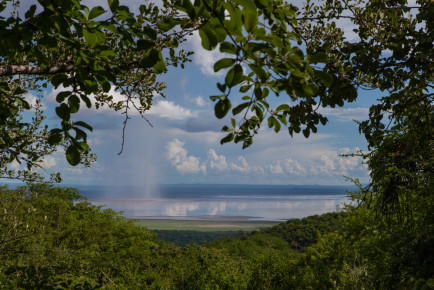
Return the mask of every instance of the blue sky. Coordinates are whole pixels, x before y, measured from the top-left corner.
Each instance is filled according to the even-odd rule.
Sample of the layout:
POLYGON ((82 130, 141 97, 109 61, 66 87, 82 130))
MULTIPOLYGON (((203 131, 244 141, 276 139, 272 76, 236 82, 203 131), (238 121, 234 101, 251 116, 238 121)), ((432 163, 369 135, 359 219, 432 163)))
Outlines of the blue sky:
MULTIPOLYGON (((357 124, 351 120, 365 120, 368 115, 368 109, 380 95, 374 91, 360 91, 357 102, 347 104, 342 108, 321 110, 329 119, 329 123, 318 128, 318 133, 312 135, 307 139, 301 135, 291 138, 285 129, 276 134, 264 124, 250 149, 241 150, 241 144, 228 144, 221 146, 219 140, 225 135, 219 131, 229 121, 216 119, 213 112, 213 103, 208 97, 217 93, 216 82, 224 80, 224 74, 214 74, 211 67, 218 58, 218 53, 201 50, 199 37, 196 33, 185 45, 185 49, 195 50, 192 63, 187 64, 185 69, 170 68, 168 73, 160 77, 159 81, 165 81, 167 85, 165 92, 167 100, 159 96, 155 97, 153 107, 146 115, 153 127, 135 114, 127 125, 125 146, 122 154, 118 156, 121 146, 123 115, 106 109, 97 110, 84 108, 75 116, 75 120, 84 120, 95 128, 88 138, 94 153, 98 155, 97 161, 88 168, 81 166, 72 167, 67 164, 62 150, 44 159, 44 165, 48 172, 61 171, 65 184, 134 184, 141 185, 153 183, 185 183, 272 184, 307 184, 334 185, 345 184, 345 176, 359 179, 363 182, 368 182, 368 173, 360 158, 356 157, 341 158, 338 154, 353 153, 360 149, 366 150, 366 142, 358 132, 357 124)), ((44 94, 42 101, 45 106, 49 124, 53 124, 56 91, 50 88, 44 94)), ((289 98, 282 95, 270 102, 289 103, 289 98)), ((232 93, 231 99, 234 106, 241 96, 232 93)), ((128 5, 133 8, 139 1, 129 1, 128 5)), ((122 98, 118 93, 114 91, 114 98, 122 98)), ((28 99, 33 99, 34 95, 28 94, 28 99)))

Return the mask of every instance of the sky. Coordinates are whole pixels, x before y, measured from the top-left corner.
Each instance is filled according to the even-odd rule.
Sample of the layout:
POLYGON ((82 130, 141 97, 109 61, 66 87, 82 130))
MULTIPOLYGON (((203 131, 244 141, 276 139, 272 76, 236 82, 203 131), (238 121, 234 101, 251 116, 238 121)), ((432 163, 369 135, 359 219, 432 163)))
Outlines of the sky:
MULTIPOLYGON (((364 183, 369 181, 368 172, 360 157, 340 157, 340 154, 354 153, 360 150, 366 150, 366 141, 358 132, 358 126, 353 120, 363 120, 367 118, 369 108, 381 95, 375 91, 359 91, 359 96, 356 102, 346 104, 343 108, 329 109, 320 109, 330 121, 324 126, 320 126, 317 133, 312 135, 307 139, 302 135, 290 136, 285 129, 277 134, 264 123, 250 148, 242 150, 240 144, 230 144, 220 145, 220 139, 226 135, 220 131, 222 126, 229 123, 227 118, 219 121, 214 115, 213 103, 208 97, 218 93, 216 83, 225 79, 223 74, 215 74, 211 68, 220 55, 216 52, 208 52, 201 48, 199 35, 195 34, 185 44, 184 48, 195 52, 185 69, 170 68, 168 73, 160 76, 158 80, 166 82, 166 99, 160 96, 155 96, 152 109, 145 115, 153 125, 152 127, 137 115, 133 115, 127 126, 125 144, 122 154, 118 155, 121 148, 123 115, 106 109, 88 109, 83 106, 80 112, 74 116, 75 120, 85 121, 94 128, 88 140, 93 152, 99 157, 90 167, 67 165, 63 149, 44 159, 43 165, 47 172, 61 172, 65 184, 133 184, 138 185, 192 183, 219 184, 255 184, 338 185, 349 184, 345 177, 358 178, 364 183)), ((50 86, 44 94, 42 101, 49 123, 58 122, 54 113, 56 91, 50 86)), ((282 95, 270 101, 273 103, 289 103, 289 97, 282 95)), ((123 1, 134 10, 140 0, 123 1)), ((232 98, 234 108, 240 97, 233 93, 232 98)), ((26 97, 30 100, 35 98, 30 92, 26 97)), ((113 92, 115 98, 121 98, 118 92, 113 92)), ((18 168, 18 164, 12 164, 13 168, 18 168)))

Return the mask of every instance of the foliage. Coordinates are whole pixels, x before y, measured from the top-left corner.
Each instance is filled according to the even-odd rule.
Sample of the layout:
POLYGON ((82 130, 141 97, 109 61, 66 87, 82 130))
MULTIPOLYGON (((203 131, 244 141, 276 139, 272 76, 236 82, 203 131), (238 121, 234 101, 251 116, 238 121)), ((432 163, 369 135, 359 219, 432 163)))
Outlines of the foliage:
MULTIPOLYGON (((0 64, 1 130, 0 149, 2 153, 0 166, 3 176, 19 178, 25 180, 34 179, 28 171, 59 145, 64 145, 67 161, 72 165, 83 164, 87 165, 96 157, 90 154, 86 131, 93 131, 90 125, 78 120, 74 120, 73 115, 83 108, 107 106, 116 111, 121 111, 125 116, 124 126, 128 122, 130 109, 136 110, 145 118, 143 113, 150 108, 153 95, 162 94, 165 84, 157 81, 157 75, 165 72, 168 66, 184 65, 188 58, 189 53, 175 49, 192 29, 184 29, 180 32, 165 29, 160 23, 175 17, 175 10, 167 3, 162 9, 152 4, 141 5, 140 9, 133 14, 116 0, 109 0, 109 12, 98 5, 90 9, 78 0, 66 1, 50 0, 39 1, 39 5, 32 5, 23 17, 14 12, 8 17, 0 17, 0 64), (48 129, 42 126, 43 118, 38 110, 35 118, 29 123, 20 117, 31 109, 25 94, 30 92, 41 96, 40 92, 50 86, 58 89, 56 100, 59 104, 55 111, 60 121, 60 127, 48 129), (27 165, 27 175, 8 170, 6 165, 14 161, 27 165), (115 89, 126 98, 121 101, 114 100, 112 94, 115 89), (95 100, 91 101, 91 94, 95 100)), ((0 2, 0 12, 19 6, 21 2, 14 0, 5 0, 0 2)))
POLYGON ((175 244, 178 246, 185 246, 189 244, 194 243, 200 245, 214 241, 226 237, 235 238, 237 235, 237 231, 211 231, 207 232, 191 230, 152 230, 152 232, 156 233, 158 238, 175 244))
POLYGON ((300 219, 292 219, 269 228, 265 229, 264 231, 274 236, 280 237, 286 241, 292 249, 299 251, 303 251, 305 248, 314 244, 318 241, 319 236, 329 232, 332 232, 340 230, 342 226, 341 221, 346 215, 345 211, 338 213, 328 213, 321 215, 315 215, 300 219))

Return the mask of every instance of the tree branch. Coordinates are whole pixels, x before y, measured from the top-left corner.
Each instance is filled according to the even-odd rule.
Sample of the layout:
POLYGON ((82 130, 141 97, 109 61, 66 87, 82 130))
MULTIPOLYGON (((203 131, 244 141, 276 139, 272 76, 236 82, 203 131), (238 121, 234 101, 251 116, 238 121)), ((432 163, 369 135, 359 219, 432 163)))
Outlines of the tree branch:
POLYGON ((73 71, 76 67, 72 64, 68 64, 58 65, 47 67, 41 67, 37 65, 21 65, 12 64, 0 66, 0 77, 16 75, 51 75, 73 71))

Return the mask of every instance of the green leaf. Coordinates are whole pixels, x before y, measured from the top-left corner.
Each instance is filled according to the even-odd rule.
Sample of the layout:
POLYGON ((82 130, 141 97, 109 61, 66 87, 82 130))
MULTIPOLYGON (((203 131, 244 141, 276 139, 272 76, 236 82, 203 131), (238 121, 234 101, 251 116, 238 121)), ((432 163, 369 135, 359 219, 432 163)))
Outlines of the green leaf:
POLYGON ((217 72, 222 69, 227 68, 231 66, 235 63, 235 59, 229 58, 224 58, 222 59, 221 59, 214 64, 214 71, 217 72))
POLYGON ((323 71, 315 70, 314 73, 315 77, 321 79, 326 87, 330 87, 333 81, 333 77, 332 75, 328 73, 323 71))
POLYGON ((287 104, 283 104, 279 105, 276 109, 276 111, 288 111, 290 110, 290 106, 287 104))
POLYGON ((238 50, 236 46, 229 42, 222 42, 220 45, 219 50, 220 48, 220 52, 224 53, 235 54, 237 53, 237 49, 238 50))
POLYGON ((89 14, 88 19, 91 20, 105 13, 106 11, 100 6, 95 6, 97 7, 93 7, 89 14))
POLYGON ((257 27, 258 19, 257 15, 256 10, 252 11, 248 10, 244 10, 246 11, 243 11, 244 19, 244 26, 247 32, 251 32, 255 31, 257 27))
POLYGON ((80 163, 81 158, 80 153, 76 146, 75 145, 71 145, 67 148, 66 153, 66 158, 69 164, 73 166, 75 166, 80 163))
POLYGON ((273 118, 274 128, 274 129, 276 133, 280 131, 281 127, 281 125, 279 121, 277 119, 273 118))
POLYGON ((70 109, 66 104, 62 103, 59 107, 56 107, 55 111, 59 118, 60 118, 66 121, 69 121, 70 117, 70 109))
POLYGON ((255 11, 255 13, 257 9, 256 6, 253 1, 249 0, 234 0, 234 2, 240 5, 244 8, 249 11, 255 11))
POLYGON ((160 22, 157 23, 157 27, 164 32, 166 32, 170 30, 182 22, 173 18, 169 18, 164 21, 160 22))
POLYGON ((249 85, 245 85, 241 86, 239 91, 242 93, 247 93, 245 92, 249 91, 252 86, 251 84, 249 85))
POLYGON ((93 130, 93 128, 89 125, 86 123, 82 121, 76 121, 78 122, 74 122, 74 125, 83 127, 87 129, 92 132, 93 130))
POLYGON ((51 134, 48 138, 47 140, 50 145, 58 145, 62 140, 63 136, 61 134, 57 133, 53 134, 51 134))
POLYGON ((151 41, 152 40, 143 39, 139 39, 137 42, 137 49, 140 50, 145 50, 151 48, 155 46, 155 42, 151 41))
POLYGON ((226 89, 226 85, 224 84, 217 83, 217 86, 219 90, 223 93, 224 93, 226 89))
POLYGON ((267 75, 265 71, 262 67, 253 64, 249 64, 250 69, 260 78, 262 82, 265 82, 267 79, 267 75))
POLYGON ((31 5, 29 9, 25 14, 25 18, 28 19, 32 17, 33 17, 33 16, 35 13, 37 7, 35 6, 37 5, 32 4, 34 5, 31 5))
POLYGON ((241 112, 251 104, 250 102, 247 102, 243 103, 235 107, 232 111, 233 115, 236 115, 240 113, 241 112))
POLYGON ((209 28, 211 27, 209 25, 205 25, 199 30, 199 34, 201 38, 201 42, 204 49, 205 48, 207 50, 212 50, 218 45, 217 36, 214 30, 209 28))
POLYGON ((243 78, 243 70, 240 64, 236 64, 235 66, 230 69, 225 78, 225 82, 226 84, 229 88, 234 86, 242 82, 243 78))
POLYGON ((304 128, 302 132, 305 137, 308 138, 310 134, 310 130, 308 128, 304 128))
POLYGON ((119 0, 108 0, 108 2, 110 9, 113 13, 119 8, 119 0))
POLYGON ((268 119, 268 127, 271 128, 274 126, 274 121, 272 120, 276 119, 272 116, 271 115, 268 119))
POLYGON ((92 32, 91 32, 87 29, 83 29, 83 35, 85 39, 86 44, 89 46, 94 46, 98 41, 96 33, 92 32))
POLYGON ((315 54, 309 57, 309 63, 327 63, 328 59, 327 54, 324 52, 320 52, 315 54))
POLYGON ((155 74, 159 74, 165 72, 166 70, 165 62, 160 60, 160 61, 157 62, 154 67, 154 72, 155 74))
POLYGON ((84 101, 87 107, 87 108, 91 108, 92 106, 92 104, 89 98, 85 95, 81 94, 80 97, 82 101, 84 101))
POLYGON ((80 105, 80 99, 75 95, 71 95, 68 100, 68 102, 70 109, 70 113, 77 113, 79 111, 80 105))
POLYGON ((51 82, 55 88, 56 88, 65 81, 66 81, 68 77, 64 74, 58 74, 56 75, 51 78, 51 82))
POLYGON ((220 119, 226 116, 229 111, 231 107, 231 104, 229 100, 227 99, 223 100, 221 100, 217 102, 214 109, 216 117, 220 119))
POLYGON ((231 133, 229 134, 220 140, 220 142, 222 145, 226 143, 230 142, 234 139, 234 135, 235 134, 231 133))
POLYGON ((102 87, 104 92, 107 93, 110 91, 111 87, 111 85, 109 81, 103 81, 102 83, 102 87))
POLYGON ((153 48, 149 50, 146 55, 143 59, 141 63, 144 68, 149 68, 154 67, 157 62, 158 62, 160 58, 159 57, 160 51, 159 51, 156 49, 153 48))
POLYGON ((81 150, 83 150, 85 152, 90 152, 90 150, 91 150, 89 145, 85 142, 80 142, 78 143, 81 148, 81 150))

